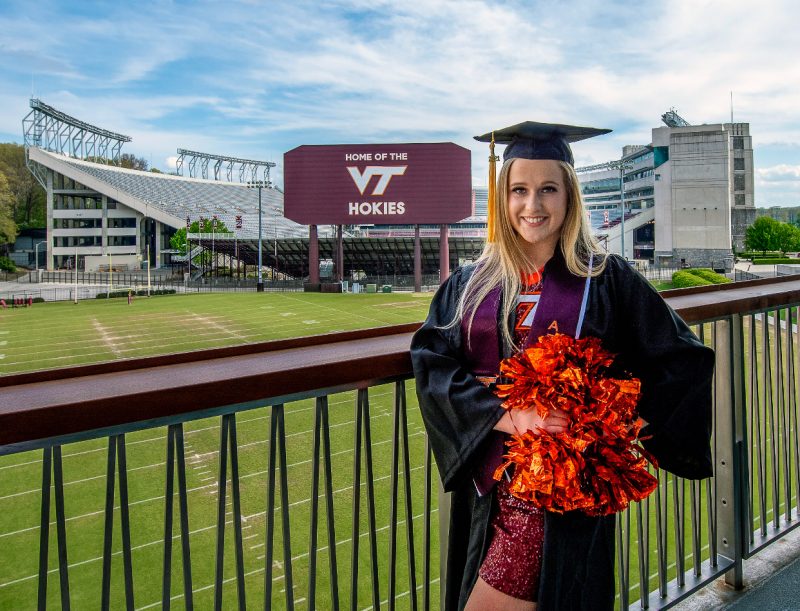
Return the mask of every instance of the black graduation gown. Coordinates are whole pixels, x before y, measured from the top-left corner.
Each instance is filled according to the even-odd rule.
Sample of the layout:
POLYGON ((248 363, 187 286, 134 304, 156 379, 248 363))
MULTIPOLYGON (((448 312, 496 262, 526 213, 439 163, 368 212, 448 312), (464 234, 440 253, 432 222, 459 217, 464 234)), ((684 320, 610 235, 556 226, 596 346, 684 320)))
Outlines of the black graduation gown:
MULTIPOLYGON (((714 352, 700 343, 684 322, 670 309, 653 287, 621 258, 610 255, 604 272, 590 282, 587 310, 581 335, 600 337, 605 348, 618 355, 615 365, 643 381, 638 413, 650 424, 643 433, 653 437, 642 444, 657 458, 660 467, 683 477, 697 479, 712 476, 710 449, 711 417, 711 381, 714 352)), ((494 494, 478 495, 472 480, 494 426, 504 412, 497 397, 471 374, 466 365, 459 324, 443 329, 453 318, 458 298, 475 266, 467 266, 455 271, 434 296, 427 320, 412 338, 411 352, 419 403, 445 491, 452 492, 447 573, 446 610, 462 609, 477 578, 478 569, 488 546, 487 533, 494 494)), ((575 511, 562 514, 546 512, 542 570, 538 598, 538 609, 612 609, 614 600, 614 516, 594 517, 575 511)), ((545 266, 544 275, 552 265, 564 265, 558 255, 545 266)))

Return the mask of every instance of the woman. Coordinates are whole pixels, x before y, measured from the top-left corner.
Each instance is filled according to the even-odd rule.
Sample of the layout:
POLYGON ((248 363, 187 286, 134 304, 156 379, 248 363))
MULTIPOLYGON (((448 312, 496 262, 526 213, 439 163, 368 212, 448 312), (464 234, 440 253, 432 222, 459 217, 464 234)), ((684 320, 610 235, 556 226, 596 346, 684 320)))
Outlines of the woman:
POLYGON ((609 131, 529 122, 477 138, 506 143, 496 203, 490 195, 487 245, 476 264, 459 269, 436 292, 427 321, 414 336, 411 350, 421 410, 445 490, 452 493, 447 570, 446 609, 458 609, 612 609, 614 597, 614 516, 592 517, 581 512, 549 513, 510 495, 506 479, 497 484, 492 477, 502 458, 504 442, 510 433, 562 432, 568 424, 565 413, 552 412, 544 420, 533 410, 506 412, 491 388, 502 360, 547 332, 600 337, 604 348, 617 355, 615 367, 642 380, 642 395, 637 409, 645 424, 642 442, 663 468, 683 477, 700 478, 712 475, 710 452, 712 350, 704 347, 647 282, 618 256, 606 256, 593 239, 587 223, 569 143, 609 131))

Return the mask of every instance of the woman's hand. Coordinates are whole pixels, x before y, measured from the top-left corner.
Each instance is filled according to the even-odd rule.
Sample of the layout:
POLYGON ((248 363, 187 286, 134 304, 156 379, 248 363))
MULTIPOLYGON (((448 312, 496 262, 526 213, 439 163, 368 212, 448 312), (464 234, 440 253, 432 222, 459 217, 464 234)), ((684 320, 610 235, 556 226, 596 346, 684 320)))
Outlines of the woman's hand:
POLYGON ((521 435, 530 430, 535 435, 545 431, 551 434, 561 433, 567 430, 569 422, 567 415, 564 411, 556 409, 549 413, 545 418, 541 417, 535 409, 527 410, 508 410, 493 428, 511 434, 521 435))

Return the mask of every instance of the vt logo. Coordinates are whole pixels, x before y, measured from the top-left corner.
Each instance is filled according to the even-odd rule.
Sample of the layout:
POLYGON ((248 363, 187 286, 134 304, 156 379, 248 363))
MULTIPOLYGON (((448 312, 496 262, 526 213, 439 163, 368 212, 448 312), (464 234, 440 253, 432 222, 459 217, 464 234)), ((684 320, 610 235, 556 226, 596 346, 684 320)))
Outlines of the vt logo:
POLYGON ((408 166, 366 166, 362 173, 356 166, 348 166, 347 169, 360 192, 362 196, 373 176, 378 176, 380 177, 371 194, 378 196, 383 195, 390 181, 393 176, 402 176, 405 172, 408 166))

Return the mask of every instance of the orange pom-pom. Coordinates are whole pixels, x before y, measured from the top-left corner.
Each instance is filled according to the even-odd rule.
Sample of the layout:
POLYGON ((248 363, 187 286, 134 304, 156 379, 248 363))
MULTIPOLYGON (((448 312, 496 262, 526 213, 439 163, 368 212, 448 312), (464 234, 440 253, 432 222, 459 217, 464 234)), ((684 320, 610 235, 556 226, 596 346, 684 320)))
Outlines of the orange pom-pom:
POLYGON ((623 510, 632 502, 642 500, 655 489, 658 480, 648 471, 647 462, 656 463, 637 441, 639 428, 636 406, 642 389, 638 378, 616 379, 608 376, 608 370, 615 356, 601 347, 600 340, 593 337, 578 339, 562 334, 540 336, 537 344, 500 363, 500 374, 510 382, 496 386, 496 394, 504 400, 503 407, 510 410, 536 409, 542 418, 556 408, 565 411, 569 419, 568 431, 554 435, 543 431, 513 435, 507 443, 505 461, 493 475, 498 480, 509 466, 514 466, 510 489, 512 494, 547 510, 557 512, 580 510, 591 515, 605 515, 623 510))

